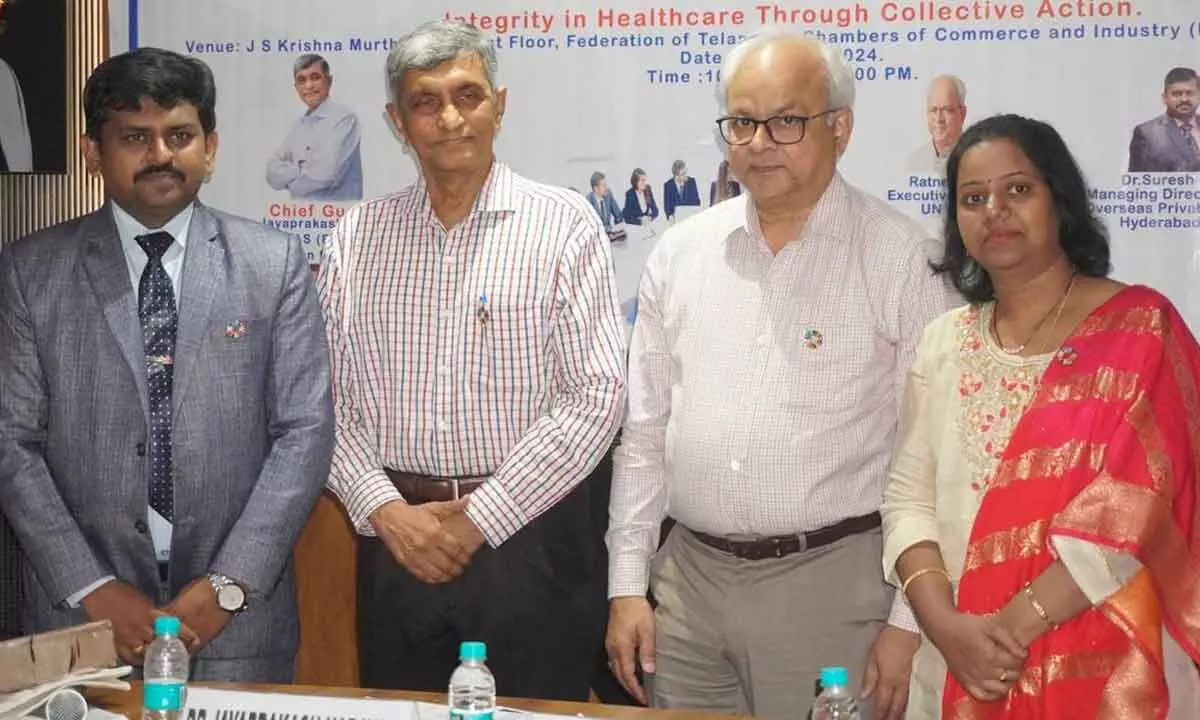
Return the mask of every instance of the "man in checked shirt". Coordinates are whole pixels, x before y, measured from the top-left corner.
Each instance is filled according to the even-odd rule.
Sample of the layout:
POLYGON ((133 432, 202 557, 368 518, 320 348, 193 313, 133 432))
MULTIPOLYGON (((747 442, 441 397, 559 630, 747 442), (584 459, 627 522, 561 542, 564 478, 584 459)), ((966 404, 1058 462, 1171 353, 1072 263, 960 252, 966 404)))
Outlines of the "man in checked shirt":
POLYGON ((905 376, 925 324, 952 306, 951 291, 931 273, 928 260, 938 250, 914 222, 844 181, 835 167, 853 131, 854 76, 838 50, 808 39, 770 33, 744 41, 727 56, 722 72, 720 131, 731 167, 748 191, 668 230, 650 256, 641 284, 630 358, 630 410, 616 453, 609 538, 611 606, 607 644, 614 671, 631 692, 646 698, 636 669, 645 672, 653 704, 782 719, 798 718, 812 702, 812 686, 822 665, 844 665, 870 701, 862 709, 879 720, 897 720, 905 708, 912 656, 920 640, 912 613, 883 580, 879 510, 905 376), (668 507, 677 525, 656 557, 659 528, 668 507), (648 586, 659 604, 653 611, 645 597, 648 586))
POLYGON ((459 640, 484 640, 501 695, 585 699, 603 629, 603 572, 585 480, 607 451, 619 426, 624 400, 624 341, 608 242, 597 216, 579 194, 523 179, 494 157, 493 143, 505 111, 506 91, 497 85, 494 44, 469 25, 437 20, 421 26, 399 41, 388 57, 389 117, 417 160, 421 179, 411 187, 352 208, 333 233, 318 279, 331 345, 337 444, 328 486, 339 496, 361 536, 358 557, 361 679, 363 686, 443 690, 457 662, 459 640))

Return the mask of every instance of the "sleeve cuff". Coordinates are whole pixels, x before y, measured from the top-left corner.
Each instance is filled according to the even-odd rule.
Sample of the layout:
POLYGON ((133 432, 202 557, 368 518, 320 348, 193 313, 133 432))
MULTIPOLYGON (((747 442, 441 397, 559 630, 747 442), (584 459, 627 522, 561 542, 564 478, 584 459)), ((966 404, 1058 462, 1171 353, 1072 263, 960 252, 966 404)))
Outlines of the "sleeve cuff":
POLYGON ((649 588, 649 559, 626 555, 610 555, 610 564, 608 598, 631 596, 645 597, 649 588))
POLYGON ((911 607, 903 594, 897 590, 888 619, 888 624, 894 627, 911 632, 921 634, 920 626, 911 607))
POLYGON ((394 501, 404 501, 398 490, 380 469, 363 475, 347 489, 342 500, 356 531, 361 535, 374 536, 375 532, 370 520, 370 514, 386 503, 394 501))
POLYGON ((1068 572, 1092 605, 1096 606, 1115 593, 1141 568, 1140 563, 1129 554, 1120 552, 1074 537, 1058 535, 1051 538, 1054 547, 1068 572))
POLYGON ((65 600, 67 606, 74 609, 79 607, 84 599, 93 592, 109 582, 116 579, 114 575, 107 575, 90 584, 79 591, 67 597, 65 600))
POLYGON ((494 477, 470 495, 466 514, 479 529, 490 547, 495 548, 499 546, 528 523, 529 519, 525 513, 499 481, 494 477))

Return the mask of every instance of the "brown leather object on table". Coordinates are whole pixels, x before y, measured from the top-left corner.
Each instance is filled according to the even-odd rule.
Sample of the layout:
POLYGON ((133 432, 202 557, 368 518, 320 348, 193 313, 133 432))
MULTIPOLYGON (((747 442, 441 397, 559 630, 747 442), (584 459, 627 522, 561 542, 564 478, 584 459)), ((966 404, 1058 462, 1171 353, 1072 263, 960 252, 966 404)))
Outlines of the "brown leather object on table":
POLYGON ((41 684, 58 680, 78 670, 111 668, 119 665, 111 624, 106 620, 10 640, 0 644, 0 692, 8 693, 35 687, 41 684))

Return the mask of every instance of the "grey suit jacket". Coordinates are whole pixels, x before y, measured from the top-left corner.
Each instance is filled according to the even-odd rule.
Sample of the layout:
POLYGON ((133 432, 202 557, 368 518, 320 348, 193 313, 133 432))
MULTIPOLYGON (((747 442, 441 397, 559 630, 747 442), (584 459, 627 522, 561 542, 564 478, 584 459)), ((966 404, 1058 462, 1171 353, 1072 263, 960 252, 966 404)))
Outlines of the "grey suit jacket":
POLYGON ((299 241, 261 225, 196 204, 181 275, 173 398, 174 520, 169 583, 161 584, 147 523, 148 476, 145 359, 136 299, 110 207, 15 241, 0 252, 0 502, 29 560, 24 580, 25 631, 41 631, 83 621, 82 610, 67 608, 63 600, 109 573, 135 586, 163 605, 191 581, 214 570, 247 584, 252 592, 250 604, 199 656, 211 658, 265 657, 295 652, 298 635, 291 561, 292 548, 325 482, 332 452, 333 432, 326 339, 309 269, 299 241))
POLYGON ((1158 117, 1140 124, 1134 129, 1130 142, 1128 172, 1200 172, 1200 157, 1188 147, 1177 123, 1169 116, 1164 114, 1158 117))

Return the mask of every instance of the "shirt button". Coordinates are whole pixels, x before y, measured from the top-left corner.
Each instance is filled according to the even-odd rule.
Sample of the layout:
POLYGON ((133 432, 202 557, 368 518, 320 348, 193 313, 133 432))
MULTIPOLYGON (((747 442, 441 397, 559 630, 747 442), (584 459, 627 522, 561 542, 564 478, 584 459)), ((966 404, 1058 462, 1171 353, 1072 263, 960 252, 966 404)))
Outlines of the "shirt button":
POLYGON ((440 432, 444 432, 448 431, 449 427, 447 422, 439 420, 437 423, 437 427, 440 432))
POLYGON ((138 443, 136 446, 136 452, 137 456, 142 457, 146 456, 146 445, 143 443, 138 443))
POLYGON ((440 312, 440 317, 443 321, 447 321, 451 320, 453 316, 453 312, 450 310, 444 310, 440 312))
POLYGON ((765 333, 757 336, 757 343, 761 346, 765 347, 769 345, 772 339, 770 334, 765 333))
POLYGON ((735 472, 740 471, 741 465, 740 460, 735 459, 730 462, 730 469, 735 472))
POLYGON ((142 520, 139 520, 134 523, 135 530, 140 534, 146 534, 148 531, 148 527, 146 522, 142 520))
POLYGON ((438 374, 444 377, 450 375, 450 367, 446 364, 440 364, 438 368, 438 374))

